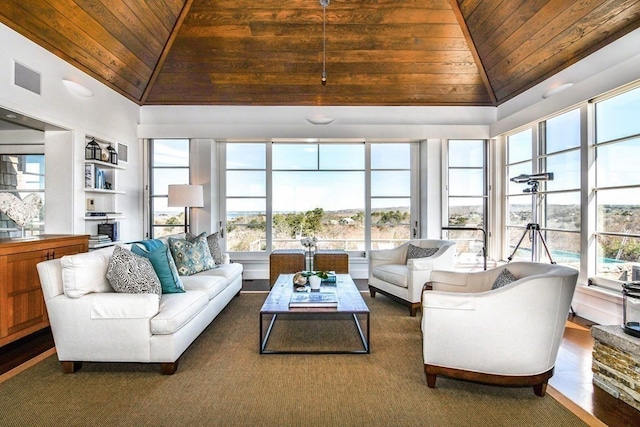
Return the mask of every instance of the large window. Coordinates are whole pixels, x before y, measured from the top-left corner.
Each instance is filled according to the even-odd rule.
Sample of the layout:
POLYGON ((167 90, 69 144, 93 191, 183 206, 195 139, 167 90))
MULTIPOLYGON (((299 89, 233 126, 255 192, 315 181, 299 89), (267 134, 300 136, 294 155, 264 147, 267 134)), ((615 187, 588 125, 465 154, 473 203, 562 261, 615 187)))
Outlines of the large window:
POLYGON ((189 139, 152 139, 150 143, 151 173, 150 198, 150 206, 151 216, 153 220, 150 232, 152 238, 183 232, 185 221, 185 209, 178 207, 168 207, 168 185, 173 184, 189 184, 189 139))
MULTIPOLYGON (((25 235, 37 235, 42 233, 44 229, 44 223, 45 157, 41 154, 2 154, 0 158, 2 169, 1 175, 2 181, 0 188, 0 192, 12 194, 23 200, 31 193, 37 194, 43 201, 43 206, 36 218, 35 216, 25 228, 25 235)), ((16 224, 3 213, 0 213, 0 237, 20 236, 21 232, 16 224)))
POLYGON ((373 248, 393 246, 410 238, 412 184, 411 177, 411 143, 380 144, 354 143, 294 142, 264 143, 225 143, 221 150, 225 174, 223 211, 225 215, 227 235, 227 248, 231 251, 256 252, 290 248, 301 249, 300 239, 304 237, 317 237, 319 249, 338 249, 361 253, 368 249, 367 240, 373 248))
POLYGON ((475 265, 482 261, 484 257, 487 207, 486 140, 449 140, 447 147, 447 161, 448 165, 446 180, 446 213, 445 234, 450 240, 455 240, 459 264, 475 265))
POLYGON ((596 152, 596 180, 595 184, 596 210, 596 239, 597 243, 596 266, 596 276, 616 281, 607 286, 620 290, 620 283, 629 280, 640 280, 640 168, 640 87, 622 94, 597 102, 595 106, 596 122, 595 148, 596 152))

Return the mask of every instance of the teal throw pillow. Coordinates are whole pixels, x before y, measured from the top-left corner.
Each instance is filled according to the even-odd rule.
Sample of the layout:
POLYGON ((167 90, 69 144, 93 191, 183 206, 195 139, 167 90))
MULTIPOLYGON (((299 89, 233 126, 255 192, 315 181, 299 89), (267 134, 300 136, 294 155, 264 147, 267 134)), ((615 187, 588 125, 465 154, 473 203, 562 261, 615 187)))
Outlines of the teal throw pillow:
POLYGON ((183 284, 181 280, 175 263, 167 245, 157 239, 143 241, 137 242, 132 245, 131 252, 149 259, 160 281, 162 288, 162 293, 181 293, 185 292, 183 284))
POLYGON ((187 276, 217 267, 216 266, 207 244, 206 233, 203 233, 195 237, 187 235, 187 239, 179 239, 168 236, 169 247, 177 268, 179 274, 183 276, 187 276))

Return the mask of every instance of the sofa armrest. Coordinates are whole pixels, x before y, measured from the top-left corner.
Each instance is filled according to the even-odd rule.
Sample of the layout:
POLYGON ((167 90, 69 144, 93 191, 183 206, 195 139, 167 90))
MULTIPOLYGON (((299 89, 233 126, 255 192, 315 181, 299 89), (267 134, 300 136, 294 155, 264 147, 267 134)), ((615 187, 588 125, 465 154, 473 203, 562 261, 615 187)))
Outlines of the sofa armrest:
POLYGON ((90 315, 91 319, 149 319, 155 316, 159 311, 160 297, 156 294, 140 294, 118 293, 103 293, 94 295, 91 301, 91 311, 90 315))
POLYGON ((230 264, 231 262, 230 258, 230 254, 228 253, 223 253, 223 264, 230 264))

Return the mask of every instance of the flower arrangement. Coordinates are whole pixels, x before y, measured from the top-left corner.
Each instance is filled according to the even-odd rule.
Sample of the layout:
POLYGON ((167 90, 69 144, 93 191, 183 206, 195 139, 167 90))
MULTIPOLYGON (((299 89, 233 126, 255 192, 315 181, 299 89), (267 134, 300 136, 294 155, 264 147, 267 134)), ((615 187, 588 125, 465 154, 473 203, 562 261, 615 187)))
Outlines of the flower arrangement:
MULTIPOLYGON (((312 271, 313 269, 313 261, 312 248, 316 248, 318 240, 315 236, 313 237, 305 237, 300 240, 301 244, 305 247, 307 252, 306 259, 308 260, 309 266, 308 271, 312 271)), ((305 265, 306 267, 306 262, 305 265)))

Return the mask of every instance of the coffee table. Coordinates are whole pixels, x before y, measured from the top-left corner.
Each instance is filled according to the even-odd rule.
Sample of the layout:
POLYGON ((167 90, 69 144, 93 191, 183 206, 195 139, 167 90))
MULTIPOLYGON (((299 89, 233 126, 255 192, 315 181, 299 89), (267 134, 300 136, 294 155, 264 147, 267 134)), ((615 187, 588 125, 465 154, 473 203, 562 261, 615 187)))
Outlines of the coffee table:
POLYGON ((370 354, 370 311, 352 279, 349 274, 336 274, 336 283, 332 285, 321 285, 335 288, 338 298, 337 307, 317 307, 289 308, 290 297, 293 292, 293 274, 281 274, 272 288, 260 311, 260 341, 259 346, 260 354, 370 354), (363 348, 352 350, 287 350, 267 349, 267 344, 274 325, 279 315, 295 316, 297 314, 305 315, 310 313, 322 317, 328 317, 347 314, 352 316, 363 348), (363 330, 359 316, 364 317, 366 324, 363 330), (265 330, 264 323, 265 316, 268 321, 268 326, 265 330))

